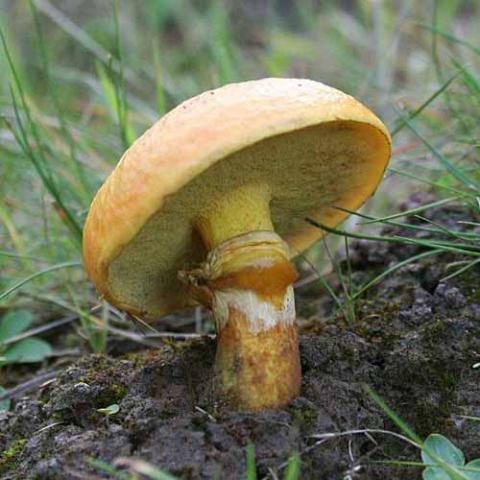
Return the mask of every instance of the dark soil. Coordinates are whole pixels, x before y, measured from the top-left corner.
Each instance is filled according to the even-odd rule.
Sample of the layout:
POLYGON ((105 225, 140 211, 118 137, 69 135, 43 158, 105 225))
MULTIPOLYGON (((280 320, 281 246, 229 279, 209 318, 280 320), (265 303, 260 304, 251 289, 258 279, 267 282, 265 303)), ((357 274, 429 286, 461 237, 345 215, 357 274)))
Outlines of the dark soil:
MULTIPOLYGON (((385 429, 401 433, 366 392, 365 385, 370 385, 422 438, 433 432, 442 433, 458 445, 469 459, 480 457, 480 424, 464 417, 480 417, 480 370, 472 367, 480 361, 480 270, 473 269, 451 280, 441 281, 451 270, 450 264, 460 258, 442 254, 409 265, 366 292, 356 305, 357 319, 350 327, 335 311, 323 319, 324 309, 334 309, 316 282, 296 292, 301 329, 301 351, 304 380, 301 395, 285 409, 255 414, 225 412, 212 395, 212 368, 216 345, 210 340, 168 344, 158 351, 150 350, 115 357, 90 355, 66 369, 56 381, 27 398, 18 399, 11 412, 0 415, 0 479, 67 479, 110 478, 87 465, 88 456, 112 463, 121 456, 141 458, 183 479, 244 479, 246 474, 245 447, 249 442, 255 444, 258 479, 275 473, 282 479, 285 462, 295 452, 301 452, 302 479, 331 480, 421 479, 421 469, 375 464, 374 460, 419 460, 419 452, 402 441, 388 435, 347 435, 318 442, 312 435, 362 429, 385 429), (120 411, 110 417, 97 410, 118 403, 120 411)), ((356 283, 362 282, 420 251, 417 247, 361 241, 351 245, 353 277, 356 283)), ((458 220, 472 219, 472 214, 462 207, 443 207, 426 213, 436 221, 459 228, 458 220)), ((410 201, 408 207, 426 200, 422 195, 410 201)), ((390 229, 389 233, 409 233, 390 229)))

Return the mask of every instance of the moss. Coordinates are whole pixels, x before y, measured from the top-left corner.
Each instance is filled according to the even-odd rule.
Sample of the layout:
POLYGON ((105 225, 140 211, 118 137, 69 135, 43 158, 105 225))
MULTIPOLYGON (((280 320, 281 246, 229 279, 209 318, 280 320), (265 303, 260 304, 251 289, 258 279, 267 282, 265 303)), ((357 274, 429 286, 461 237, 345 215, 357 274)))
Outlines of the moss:
POLYGON ((438 405, 433 405, 428 402, 418 403, 416 407, 415 416, 415 430, 420 436, 424 437, 433 432, 442 432, 448 435, 449 425, 450 427, 449 417, 452 406, 446 398, 442 398, 438 405))
POLYGON ((188 341, 178 341, 165 338, 162 340, 163 346, 158 349, 143 350, 138 352, 134 352, 123 355, 122 359, 131 362, 137 368, 163 361, 170 361, 177 354, 181 353, 182 351, 193 352, 197 349, 203 350, 205 341, 202 339, 195 339, 188 341))
POLYGON ((448 432, 451 426, 451 416, 455 408, 459 379, 459 375, 452 365, 438 359, 431 359, 405 371, 405 387, 407 394, 417 399, 415 403, 415 407, 404 414, 420 436, 425 436, 433 432, 448 432))
POLYGON ((144 366, 158 361, 165 360, 171 352, 171 348, 165 347, 164 348, 152 350, 144 350, 137 352, 133 352, 123 355, 123 359, 132 363, 136 368, 140 368, 144 366))
POLYGON ((97 380, 98 381, 93 380, 90 384, 93 385, 100 385, 101 389, 93 399, 93 406, 96 408, 103 408, 108 406, 114 403, 117 403, 124 398, 128 391, 126 385, 119 383, 108 383, 97 380))
POLYGON ((317 412, 314 408, 308 407, 293 407, 290 411, 291 418, 291 422, 299 428, 302 432, 309 433, 315 430, 317 418, 317 412))
POLYGON ((118 365, 118 361, 102 355, 98 355, 90 357, 91 363, 83 374, 77 381, 83 382, 89 385, 101 386, 101 390, 95 401, 95 406, 101 408, 117 402, 125 396, 128 390, 128 379, 125 375, 125 365, 118 365))
POLYGON ((17 457, 22 453, 27 441, 26 439, 18 439, 11 444, 9 448, 3 451, 0 455, 0 473, 6 473, 11 471, 16 468, 17 461, 17 457))
POLYGON ((474 268, 467 270, 460 275, 455 278, 455 285, 460 289, 467 299, 468 303, 480 303, 480 289, 477 287, 480 283, 480 274, 478 269, 474 268))

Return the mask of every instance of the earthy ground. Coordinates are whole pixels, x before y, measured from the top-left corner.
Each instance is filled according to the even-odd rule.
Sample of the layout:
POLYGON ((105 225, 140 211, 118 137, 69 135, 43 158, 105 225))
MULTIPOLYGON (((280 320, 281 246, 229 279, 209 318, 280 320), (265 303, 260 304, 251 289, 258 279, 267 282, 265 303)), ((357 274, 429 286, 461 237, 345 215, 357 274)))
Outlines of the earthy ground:
MULTIPOLYGON (((210 393, 215 346, 211 340, 170 344, 158 351, 151 350, 114 357, 92 355, 65 369, 55 382, 25 398, 17 399, 11 412, 0 415, 0 479, 69 479, 108 478, 88 466, 86 459, 91 456, 112 463, 119 457, 139 457, 185 479, 245 479, 245 447, 250 441, 256 445, 258 479, 275 473, 282 479, 284 463, 293 452, 301 452, 302 479, 331 480, 421 479, 420 469, 373 464, 374 460, 419 460, 419 453, 401 441, 387 435, 350 435, 318 443, 311 435, 368 428, 398 431, 369 396, 363 385, 373 387, 394 410, 423 437, 435 431, 444 434, 462 448, 468 458, 478 457, 480 450, 479 423, 461 416, 480 416, 480 369, 472 368, 480 359, 480 272, 477 268, 448 282, 439 280, 452 270, 447 266, 458 258, 443 254, 411 264, 368 291, 357 304, 357 321, 350 326, 332 312, 333 307, 316 282, 298 290, 297 301, 301 327, 301 353, 304 378, 301 396, 285 409, 257 414, 223 412, 210 393), (108 417, 96 409, 119 404, 119 412, 108 417)), ((353 280, 361 282, 421 250, 412 246, 357 242, 352 245, 353 280)), ((472 214, 461 207, 443 207, 426 214, 438 222, 454 226, 458 220, 472 219, 472 214)), ((408 207, 425 200, 424 195, 410 200, 408 207)))

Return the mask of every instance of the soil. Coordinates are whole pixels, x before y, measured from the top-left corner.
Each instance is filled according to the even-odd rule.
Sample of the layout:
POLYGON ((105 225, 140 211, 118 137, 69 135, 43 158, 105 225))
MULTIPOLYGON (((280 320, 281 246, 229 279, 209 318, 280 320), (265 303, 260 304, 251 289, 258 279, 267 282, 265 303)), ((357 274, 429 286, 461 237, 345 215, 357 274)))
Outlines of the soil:
MULTIPOLYGON (((144 350, 116 356, 89 355, 67 368, 53 383, 15 402, 12 411, 0 414, 0 479, 65 479, 112 478, 89 465, 88 457, 114 464, 120 457, 142 458, 182 479, 246 479, 245 446, 255 444, 258 478, 283 478, 286 460, 295 452, 301 453, 301 478, 320 480, 421 479, 421 469, 373 462, 393 460, 420 460, 419 451, 389 434, 348 434, 320 441, 313 435, 363 429, 382 429, 401 433, 366 391, 365 384, 374 389, 392 409, 422 437, 434 432, 442 433, 459 446, 469 460, 480 456, 480 424, 465 417, 480 417, 480 368, 473 368, 480 360, 480 271, 477 267, 449 280, 442 280, 461 258, 447 253, 411 263, 368 290, 356 303, 356 319, 349 326, 316 281, 296 291, 300 325, 303 380, 301 395, 284 409, 256 414, 227 412, 212 394, 212 368, 215 352, 215 342, 209 339, 165 344, 160 350, 144 350), (97 411, 117 403, 119 412, 111 415, 97 411)), ((351 244, 352 278, 357 285, 422 250, 415 246, 358 241, 351 244)), ((456 228, 472 229, 458 220, 480 220, 462 206, 445 206, 422 213, 436 222, 456 228)), ((431 199, 423 195, 411 197, 406 209, 431 199)), ((413 235, 394 226, 385 233, 413 235)), ((412 218, 408 221, 422 225, 422 219, 412 218)))

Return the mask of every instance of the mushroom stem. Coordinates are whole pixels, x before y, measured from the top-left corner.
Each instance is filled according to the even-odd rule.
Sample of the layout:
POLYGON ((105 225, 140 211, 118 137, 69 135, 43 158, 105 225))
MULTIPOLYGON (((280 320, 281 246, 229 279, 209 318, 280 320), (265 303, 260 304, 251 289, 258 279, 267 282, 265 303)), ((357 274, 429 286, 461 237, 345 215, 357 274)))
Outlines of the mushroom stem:
POLYGON ((255 411, 283 406, 299 393, 301 374, 292 284, 298 275, 289 260, 288 245, 273 231, 268 207, 269 195, 264 189, 248 187, 229 196, 214 213, 210 213, 198 226, 206 245, 212 248, 206 260, 200 269, 183 274, 184 279, 198 300, 213 311, 217 332, 217 344, 216 367, 219 387, 230 405, 241 410, 255 411), (236 207, 229 224, 219 223, 219 219, 225 219, 229 210, 236 207), (262 229, 250 229, 259 225, 262 229))
POLYGON ((209 282, 213 292, 212 308, 217 328, 217 348, 216 367, 220 385, 229 402, 238 408, 252 411, 283 406, 298 394, 301 381, 298 340, 295 322, 295 310, 292 284, 298 274, 288 260, 286 246, 276 234, 269 232, 253 232, 225 242, 221 247, 226 257, 226 250, 236 250, 236 262, 231 271, 228 265, 223 265, 223 275, 209 282))

